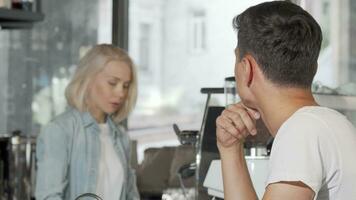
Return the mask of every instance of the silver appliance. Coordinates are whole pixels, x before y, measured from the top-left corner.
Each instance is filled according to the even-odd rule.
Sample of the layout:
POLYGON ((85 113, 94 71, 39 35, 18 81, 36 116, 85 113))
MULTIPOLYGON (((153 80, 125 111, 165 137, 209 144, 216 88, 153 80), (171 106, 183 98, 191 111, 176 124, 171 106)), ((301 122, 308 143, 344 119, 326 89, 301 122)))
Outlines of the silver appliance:
MULTIPOLYGON (((267 177, 268 169, 268 162, 269 156, 246 156, 245 158, 250 176, 258 197, 260 199, 262 199, 265 189, 265 181, 267 177)), ((203 184, 207 189, 209 195, 213 197, 217 197, 224 200, 224 194, 222 174, 221 167, 221 160, 213 160, 211 163, 205 179, 203 184)))
POLYGON ((10 135, 0 135, 0 200, 29 200, 33 198, 35 183, 35 138, 28 138, 22 135, 20 131, 15 131, 10 135))
MULTIPOLYGON (((196 146, 197 146, 196 164, 197 165, 196 172, 196 199, 199 200, 208 199, 212 196, 209 192, 209 187, 204 186, 203 183, 207 176, 209 168, 213 160, 219 160, 220 158, 216 143, 216 128, 215 123, 216 119, 227 106, 240 100, 236 93, 234 77, 228 77, 225 81, 225 88, 201 88, 201 94, 207 94, 206 104, 201 129, 199 133, 199 140, 196 146), (225 95, 225 105, 212 105, 211 100, 212 95, 220 95, 225 95)), ((263 170, 268 170, 264 164, 268 160, 270 151, 272 146, 273 140, 262 120, 257 120, 256 125, 258 134, 255 136, 250 135, 246 139, 244 144, 245 156, 249 157, 250 162, 254 166, 262 166, 263 170), (261 162, 260 157, 264 157, 261 162)), ((218 171, 213 170, 214 172, 219 173, 218 171)))

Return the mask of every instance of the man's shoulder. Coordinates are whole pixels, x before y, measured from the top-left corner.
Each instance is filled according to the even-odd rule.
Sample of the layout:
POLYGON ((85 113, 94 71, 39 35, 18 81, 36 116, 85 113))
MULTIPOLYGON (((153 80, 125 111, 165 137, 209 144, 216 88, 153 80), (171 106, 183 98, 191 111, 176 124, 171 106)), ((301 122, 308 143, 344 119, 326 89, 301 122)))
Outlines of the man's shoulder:
POLYGON ((291 129, 295 129, 307 131, 310 130, 331 129, 335 126, 339 126, 343 124, 348 124, 350 123, 344 115, 335 110, 326 107, 316 106, 306 106, 308 107, 303 107, 298 110, 288 119, 283 123, 281 127, 285 131, 291 129))
MULTIPOLYGON (((320 195, 326 193, 333 196, 338 195, 332 188, 336 185, 344 185, 339 182, 348 177, 355 176, 353 170, 356 166, 354 161, 349 159, 351 155, 349 152, 356 147, 356 143, 355 128, 345 116, 338 112, 332 109, 323 107, 314 107, 312 108, 304 108, 299 110, 289 119, 285 122, 284 126, 276 136, 272 149, 270 160, 270 169, 267 184, 282 181, 293 181, 297 180, 301 181, 307 185, 320 195)), ((350 184, 352 181, 343 182, 350 184)))
POLYGON ((294 114, 300 115, 304 115, 303 114, 312 116, 321 118, 330 117, 346 117, 339 112, 331 108, 320 106, 306 106, 301 108, 294 114))
POLYGON ((324 107, 318 107, 313 107, 300 109, 295 113, 289 119, 283 123, 281 127, 278 131, 275 138, 275 143, 286 147, 287 149, 292 144, 297 144, 301 146, 309 145, 316 146, 320 145, 325 147, 326 150, 328 146, 333 146, 338 149, 336 141, 340 143, 344 143, 353 138, 355 138, 355 133, 356 131, 354 126, 345 116, 338 112, 332 109, 324 107))

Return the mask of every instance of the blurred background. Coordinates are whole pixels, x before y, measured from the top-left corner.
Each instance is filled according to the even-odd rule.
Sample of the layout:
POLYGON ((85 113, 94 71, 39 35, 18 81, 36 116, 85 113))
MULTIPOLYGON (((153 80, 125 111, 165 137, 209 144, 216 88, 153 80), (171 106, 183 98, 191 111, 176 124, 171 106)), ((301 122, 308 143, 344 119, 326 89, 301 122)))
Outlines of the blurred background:
MULTIPOLYGON (((9 134, 18 129, 28 137, 36 137, 40 132, 41 128, 55 116, 64 111, 66 107, 64 91, 81 57, 94 45, 100 43, 112 43, 127 50, 134 60, 138 70, 139 86, 139 94, 136 109, 125 123, 132 139, 136 141, 138 164, 144 159, 144 150, 151 147, 176 146, 180 144, 172 127, 175 122, 181 129, 200 130, 207 97, 199 91, 205 87, 223 87, 225 78, 234 74, 234 49, 236 45, 236 34, 232 27, 232 18, 250 6, 263 2, 262 0, 142 0, 47 0, 9 1, 13 5, 26 2, 32 4, 31 8, 22 7, 22 9, 39 14, 35 16, 35 22, 22 19, 18 23, 13 19, 7 20, 9 5, 8 1, 0 0, 0 136, 9 134)), ((292 2, 300 5, 312 14, 322 27, 323 37, 322 49, 319 58, 319 67, 314 82, 313 90, 317 93, 330 94, 338 96, 352 96, 356 94, 356 0, 296 0, 292 2)), ((211 95, 210 103, 224 106, 224 95, 211 95)), ((350 113, 351 121, 356 124, 355 114, 350 113)), ((333 105, 344 104, 336 99, 333 105)), ((348 108, 339 107, 347 114, 348 108)), ((15 16, 23 16, 15 12, 15 16)))
MULTIPOLYGON (((34 24, 30 29, 19 28, 1 29, 0 35, 0 134, 5 134, 18 129, 29 135, 37 135, 43 125, 66 108, 64 90, 82 55, 95 44, 113 42, 127 49, 137 65, 139 80, 139 96, 136 109, 128 120, 128 126, 131 136, 138 140, 139 153, 149 146, 170 145, 178 145, 171 125, 176 123, 185 129, 200 129, 206 96, 200 93, 201 87, 223 87, 225 77, 233 75, 234 57, 233 51, 236 45, 236 37, 231 24, 233 17, 248 7, 264 1, 258 0, 226 0, 222 1, 210 0, 181 0, 177 1, 167 0, 89 0, 63 1, 47 0, 41 3, 41 12, 45 15, 44 20, 34 24)), ((327 87, 334 88, 347 84, 352 88, 352 83, 356 81, 356 0, 303 0, 295 1, 311 13, 321 25, 324 37, 319 62, 319 68, 315 81, 327 87)))

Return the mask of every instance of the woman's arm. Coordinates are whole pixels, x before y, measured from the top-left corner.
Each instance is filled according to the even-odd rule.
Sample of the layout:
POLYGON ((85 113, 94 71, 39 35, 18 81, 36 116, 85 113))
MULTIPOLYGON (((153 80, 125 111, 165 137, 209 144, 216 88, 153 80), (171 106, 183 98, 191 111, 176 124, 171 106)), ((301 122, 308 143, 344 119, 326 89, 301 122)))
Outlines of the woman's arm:
MULTIPOLYGON (((128 172, 127 188, 126 199, 139 200, 140 198, 140 196, 137 187, 135 170, 131 168, 130 163, 131 148, 130 145, 130 139, 126 133, 124 133, 123 136, 124 141, 123 142, 124 147, 127 160, 127 174, 128 172)), ((119 131, 123 131, 123 129, 119 127, 119 131)))
POLYGON ((64 197, 64 191, 68 184, 67 172, 68 166, 68 150, 67 146, 69 143, 68 138, 64 132, 62 127, 57 124, 53 122, 45 127, 39 136, 37 140, 36 159, 37 157, 37 169, 36 190, 35 195, 37 200, 62 200, 64 197))
POLYGON ((137 188, 136 179, 135 171, 130 167, 128 170, 128 180, 127 195, 127 199, 138 200, 140 199, 139 193, 137 188))

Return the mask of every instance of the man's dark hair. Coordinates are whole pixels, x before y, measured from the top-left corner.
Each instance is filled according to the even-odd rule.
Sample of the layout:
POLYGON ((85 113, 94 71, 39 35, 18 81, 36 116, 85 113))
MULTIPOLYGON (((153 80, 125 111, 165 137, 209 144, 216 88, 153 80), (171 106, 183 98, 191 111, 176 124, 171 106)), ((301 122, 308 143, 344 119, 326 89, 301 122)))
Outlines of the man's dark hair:
POLYGON ((274 1, 260 4, 249 8, 233 19, 233 26, 238 32, 238 45, 239 53, 238 57, 241 59, 247 53, 251 54, 256 60, 265 76, 274 83, 284 86, 288 86, 304 88, 310 87, 317 69, 317 61, 321 45, 322 37, 321 28, 312 16, 300 7, 292 3, 281 1, 274 1))

